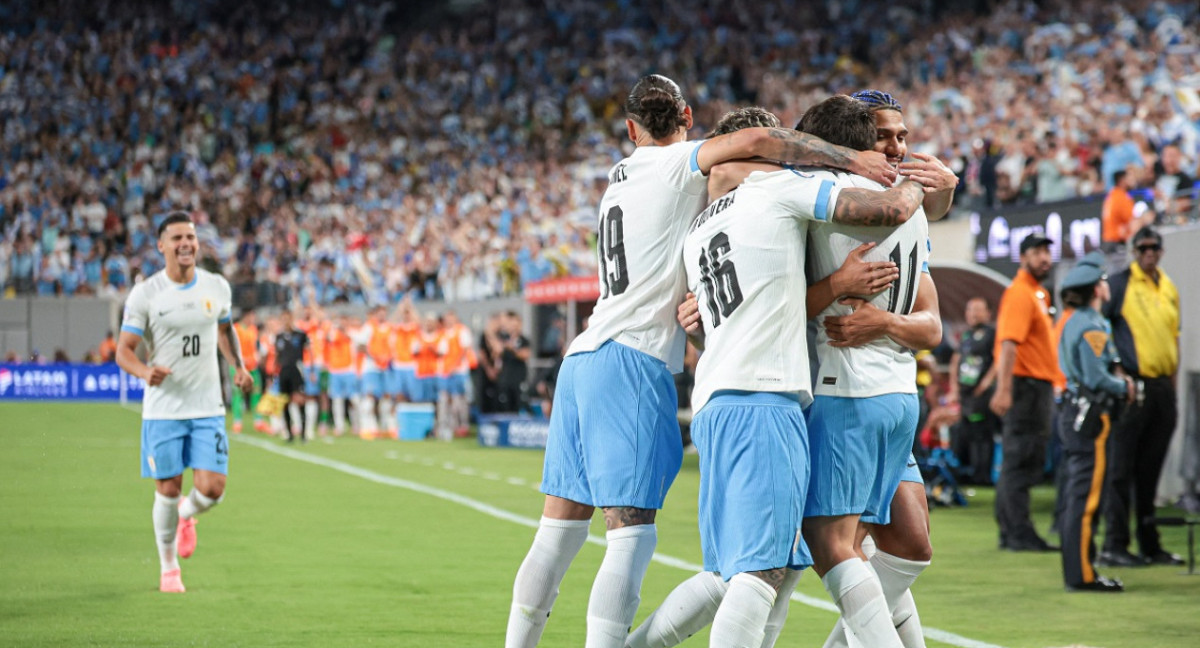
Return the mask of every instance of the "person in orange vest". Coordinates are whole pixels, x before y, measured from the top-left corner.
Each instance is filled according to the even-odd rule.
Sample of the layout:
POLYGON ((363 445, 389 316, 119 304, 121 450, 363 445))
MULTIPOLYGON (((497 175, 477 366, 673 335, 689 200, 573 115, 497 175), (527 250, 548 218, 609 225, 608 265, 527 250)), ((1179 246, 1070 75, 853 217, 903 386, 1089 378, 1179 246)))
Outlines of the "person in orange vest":
POLYGON ((364 426, 370 434, 378 434, 385 431, 390 432, 393 427, 392 404, 387 392, 385 382, 391 368, 392 344, 392 326, 387 320, 386 307, 378 306, 371 309, 368 320, 359 333, 360 351, 365 352, 362 367, 362 401, 364 426))
POLYGON ((354 355, 354 322, 349 316, 341 315, 325 336, 325 361, 329 371, 329 394, 333 416, 335 434, 339 436, 345 433, 347 418, 347 400, 351 405, 351 411, 358 412, 359 402, 359 391, 357 370, 354 355))
POLYGON ((328 379, 324 365, 322 345, 329 322, 318 307, 309 305, 306 309, 305 319, 297 322, 297 327, 308 335, 310 343, 309 352, 304 355, 305 378, 304 437, 308 441, 315 437, 317 425, 321 412, 328 409, 325 385, 328 379))
POLYGON ((392 327, 392 355, 387 390, 396 403, 412 401, 416 382, 415 372, 416 364, 413 352, 413 342, 419 331, 420 325, 417 313, 410 300, 406 299, 397 308, 394 314, 396 321, 392 327))
MULTIPOLYGON (((253 378, 253 387, 248 396, 249 408, 253 413, 255 428, 259 426, 261 418, 257 410, 262 391, 262 379, 258 352, 259 340, 259 331, 254 310, 246 310, 234 327, 241 349, 246 368, 253 378)), ((242 433, 246 395, 245 397, 240 390, 234 389, 231 394, 232 428, 233 433, 242 433)))
POLYGON ((441 333, 438 319, 435 315, 429 314, 424 317, 422 328, 413 339, 412 348, 416 363, 416 380, 412 401, 417 402, 431 403, 437 401, 438 378, 440 359, 439 347, 441 340, 441 333))
POLYGON ((100 362, 105 363, 115 362, 117 347, 113 332, 109 330, 106 335, 105 339, 99 344, 98 353, 100 362))
POLYGON ((465 437, 468 432, 468 408, 466 390, 469 373, 478 363, 472 344, 472 335, 470 330, 460 322, 454 310, 448 310, 443 315, 443 329, 439 349, 442 359, 439 386, 437 419, 439 424, 439 438, 447 440, 453 436, 465 437))

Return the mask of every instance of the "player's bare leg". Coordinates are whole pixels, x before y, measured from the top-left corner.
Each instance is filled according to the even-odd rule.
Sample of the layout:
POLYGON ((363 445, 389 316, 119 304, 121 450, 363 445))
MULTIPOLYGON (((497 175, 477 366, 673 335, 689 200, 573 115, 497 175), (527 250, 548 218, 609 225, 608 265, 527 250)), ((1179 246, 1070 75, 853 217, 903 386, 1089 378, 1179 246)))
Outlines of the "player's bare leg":
POLYGON ((179 504, 178 537, 178 549, 180 558, 188 558, 193 554, 196 547, 197 540, 195 528, 196 516, 209 510, 219 503, 224 493, 226 476, 220 473, 197 469, 193 473, 193 488, 179 504))
POLYGON ((858 523, 858 515, 825 516, 805 518, 802 531, 814 558, 814 568, 840 611, 852 642, 874 648, 901 648, 902 644, 887 612, 887 603, 878 580, 858 555, 855 542, 858 523))
POLYGON ((618 647, 624 646, 640 601, 641 584, 657 543, 656 510, 627 507, 604 508, 608 546, 591 591, 587 616, 587 648, 618 647))

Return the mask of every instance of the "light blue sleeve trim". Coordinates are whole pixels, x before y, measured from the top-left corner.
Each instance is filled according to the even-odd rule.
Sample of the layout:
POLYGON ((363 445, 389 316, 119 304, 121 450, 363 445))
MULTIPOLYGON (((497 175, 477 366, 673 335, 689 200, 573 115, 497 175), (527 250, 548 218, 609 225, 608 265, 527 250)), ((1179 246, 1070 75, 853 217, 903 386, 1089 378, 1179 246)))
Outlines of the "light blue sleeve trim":
POLYGON ((830 180, 823 180, 818 191, 814 208, 814 219, 829 222, 831 214, 828 213, 830 206, 829 201, 830 195, 834 186, 834 182, 830 180))
POLYGON ((198 273, 194 275, 192 280, 186 284, 177 287, 178 290, 187 290, 195 286, 197 282, 199 277, 198 273))
POLYGON ((927 261, 923 263, 921 272, 927 274, 931 273, 930 272, 929 267, 929 263, 927 261))
POLYGON ((700 142, 694 147, 690 156, 690 169, 693 173, 700 172, 700 167, 698 161, 698 154, 703 142, 700 142))
POLYGON ((231 317, 226 317, 218 320, 219 325, 220 324, 228 324, 232 321, 231 317))
POLYGON ((121 331, 128 332, 144 337, 144 330, 131 325, 122 325, 121 331))

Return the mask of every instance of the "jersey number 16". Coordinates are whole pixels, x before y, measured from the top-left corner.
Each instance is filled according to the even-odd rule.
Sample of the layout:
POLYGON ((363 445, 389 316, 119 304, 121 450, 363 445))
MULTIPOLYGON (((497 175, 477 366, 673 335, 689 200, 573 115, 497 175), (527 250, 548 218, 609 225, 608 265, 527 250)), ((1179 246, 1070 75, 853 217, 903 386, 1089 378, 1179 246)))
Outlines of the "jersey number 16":
POLYGON ((707 248, 701 250, 699 264, 705 302, 711 315, 714 328, 720 325, 723 317, 727 317, 744 301, 733 262, 728 257, 731 248, 728 236, 723 231, 711 238, 707 248))

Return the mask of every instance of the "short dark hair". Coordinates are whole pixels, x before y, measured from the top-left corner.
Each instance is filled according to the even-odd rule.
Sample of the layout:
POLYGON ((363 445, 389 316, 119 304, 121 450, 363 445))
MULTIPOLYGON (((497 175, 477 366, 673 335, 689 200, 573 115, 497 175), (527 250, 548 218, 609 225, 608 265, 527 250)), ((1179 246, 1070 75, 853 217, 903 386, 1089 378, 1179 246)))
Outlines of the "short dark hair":
POLYGON ((1062 289, 1060 293, 1064 306, 1076 309, 1088 306, 1094 296, 1098 282, 1092 284, 1062 289))
POLYGON ((1140 228, 1134 235, 1132 239, 1132 244, 1135 248, 1141 241, 1152 240, 1161 245, 1163 241, 1161 234, 1156 229, 1149 225, 1147 225, 1140 228))
POLYGON ((750 106, 731 111, 722 116, 713 129, 705 137, 710 138, 738 131, 745 128, 758 127, 778 127, 782 124, 777 116, 761 107, 755 106, 750 106))
POLYGON ((819 137, 829 143, 860 151, 871 150, 878 138, 873 113, 865 103, 846 95, 834 95, 808 109, 797 125, 797 130, 819 137))
POLYGON ((627 116, 648 130, 654 139, 662 139, 674 133, 681 127, 688 126, 684 110, 687 105, 677 84, 667 77, 655 73, 643 77, 637 82, 627 98, 626 105, 627 116))
POLYGON ((1119 170, 1114 172, 1113 177, 1113 185, 1115 186, 1121 184, 1127 174, 1127 170, 1119 170))
POLYGON ((174 211, 169 213, 159 226, 156 234, 160 238, 167 228, 171 225, 179 223, 186 223, 193 224, 190 214, 183 211, 174 211))

